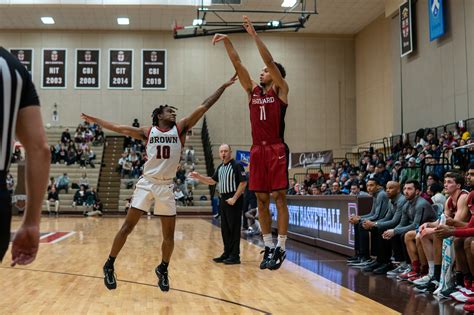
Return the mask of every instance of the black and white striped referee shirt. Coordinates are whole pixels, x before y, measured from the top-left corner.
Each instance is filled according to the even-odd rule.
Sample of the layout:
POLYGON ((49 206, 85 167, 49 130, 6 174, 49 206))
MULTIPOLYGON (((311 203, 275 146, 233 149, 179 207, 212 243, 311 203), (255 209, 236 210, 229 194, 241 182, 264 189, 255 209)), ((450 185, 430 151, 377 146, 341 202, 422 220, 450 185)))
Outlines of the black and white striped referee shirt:
POLYGON ((8 171, 11 157, 17 117, 19 110, 30 105, 39 105, 39 99, 30 75, 26 69, 15 57, 2 47, 0 47, 0 136, 0 174, 8 171))
POLYGON ((217 188, 220 194, 229 194, 234 193, 241 182, 247 181, 245 170, 241 164, 232 159, 228 163, 224 164, 224 163, 220 164, 211 178, 218 183, 217 188))

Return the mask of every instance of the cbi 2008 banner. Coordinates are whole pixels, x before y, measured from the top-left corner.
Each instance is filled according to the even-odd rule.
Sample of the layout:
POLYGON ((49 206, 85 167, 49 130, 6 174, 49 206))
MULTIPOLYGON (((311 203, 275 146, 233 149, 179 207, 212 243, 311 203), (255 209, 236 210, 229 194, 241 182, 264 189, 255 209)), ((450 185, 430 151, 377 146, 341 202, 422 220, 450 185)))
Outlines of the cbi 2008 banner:
POLYGON ((326 150, 328 151, 295 153, 291 153, 290 158, 290 168, 305 167, 319 167, 323 165, 329 164, 333 162, 333 150, 326 150))
POLYGON ((75 84, 75 88, 82 89, 96 89, 100 88, 100 70, 99 66, 100 62, 100 49, 76 49, 76 69, 75 84))
POLYGON ((33 59, 34 51, 33 49, 23 48, 13 48, 9 50, 20 62, 29 72, 32 77, 33 75, 33 59))
POLYGON ((166 50, 152 49, 142 49, 142 89, 166 89, 166 50))
POLYGON ((42 49, 42 81, 41 88, 66 88, 66 49, 42 49))
POLYGON ((133 75, 133 50, 121 49, 110 49, 109 52, 109 89, 132 89, 133 87, 132 81, 133 75))

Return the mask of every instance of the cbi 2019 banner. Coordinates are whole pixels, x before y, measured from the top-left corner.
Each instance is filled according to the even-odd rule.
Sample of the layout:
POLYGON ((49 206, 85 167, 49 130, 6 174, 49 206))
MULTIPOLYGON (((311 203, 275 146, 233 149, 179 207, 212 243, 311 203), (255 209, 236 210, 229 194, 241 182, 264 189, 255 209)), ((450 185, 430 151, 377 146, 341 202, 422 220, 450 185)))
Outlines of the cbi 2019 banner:
POLYGON ((142 49, 142 89, 166 89, 166 50, 154 49, 142 49))

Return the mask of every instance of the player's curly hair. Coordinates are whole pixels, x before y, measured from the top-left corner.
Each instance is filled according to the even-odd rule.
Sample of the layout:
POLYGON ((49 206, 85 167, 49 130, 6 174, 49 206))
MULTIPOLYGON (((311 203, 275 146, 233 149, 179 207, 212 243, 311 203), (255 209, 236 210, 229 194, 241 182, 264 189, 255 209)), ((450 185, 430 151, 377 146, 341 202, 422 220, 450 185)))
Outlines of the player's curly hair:
POLYGON ((283 78, 287 77, 286 76, 286 71, 282 64, 274 61, 275 66, 276 65, 280 72, 283 78))
POLYGON ((171 106, 167 104, 163 105, 161 105, 153 110, 151 117, 152 117, 152 124, 153 126, 157 126, 158 124, 158 115, 162 114, 165 108, 171 108, 176 111, 178 109, 175 107, 171 106))

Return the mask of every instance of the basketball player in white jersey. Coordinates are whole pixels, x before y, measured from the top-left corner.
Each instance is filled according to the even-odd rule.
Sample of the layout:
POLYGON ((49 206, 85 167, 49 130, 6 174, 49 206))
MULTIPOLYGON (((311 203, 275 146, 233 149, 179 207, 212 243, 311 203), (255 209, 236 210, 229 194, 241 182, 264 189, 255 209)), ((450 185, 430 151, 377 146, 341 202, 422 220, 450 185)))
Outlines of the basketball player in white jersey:
POLYGON ((238 79, 236 74, 230 80, 225 83, 209 97, 190 115, 176 122, 175 108, 167 105, 162 105, 154 110, 152 116, 152 127, 144 127, 138 128, 125 125, 121 125, 83 114, 81 118, 90 123, 95 123, 104 128, 141 140, 147 141, 146 146, 147 161, 144 166, 143 176, 137 182, 129 210, 124 223, 115 237, 109 257, 103 268, 105 286, 110 290, 115 289, 117 285, 114 270, 114 262, 129 235, 142 215, 148 212, 154 200, 154 214, 161 217, 163 238, 162 249, 162 263, 154 269, 158 279, 158 285, 162 291, 169 291, 168 266, 174 246, 174 234, 176 218, 176 205, 173 192, 173 178, 175 177, 187 131, 195 125, 199 120, 220 97, 226 88, 234 83, 238 79))

